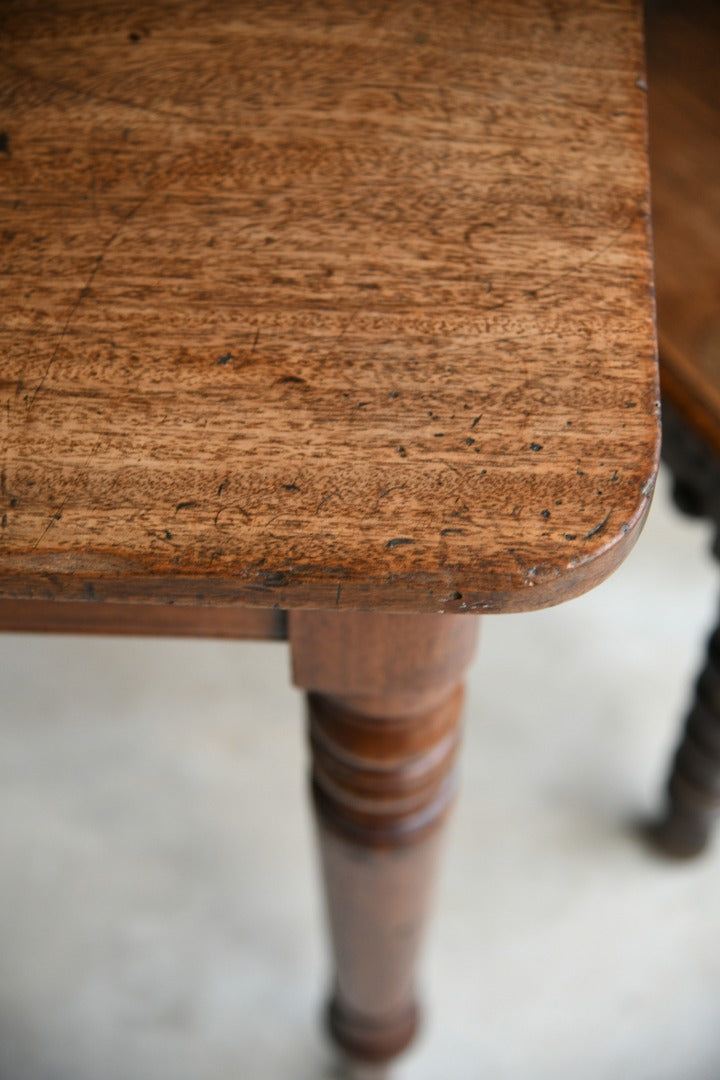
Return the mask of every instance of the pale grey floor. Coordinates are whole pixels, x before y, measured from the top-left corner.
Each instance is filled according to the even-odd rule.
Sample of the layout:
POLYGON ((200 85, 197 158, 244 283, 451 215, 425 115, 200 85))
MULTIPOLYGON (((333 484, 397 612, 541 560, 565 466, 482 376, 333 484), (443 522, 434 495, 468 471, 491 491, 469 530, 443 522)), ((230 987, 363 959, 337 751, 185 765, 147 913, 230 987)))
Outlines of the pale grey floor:
MULTIPOLYGON (((315 1019, 326 975, 310 827, 306 813, 301 703, 288 684, 285 646, 16 636, 0 636, 0 1080, 326 1080, 332 1067, 315 1019)), ((463 797, 456 816, 423 978, 430 1017, 423 1039, 397 1072, 397 1080, 716 1080, 720 1075, 720 850, 695 865, 665 864, 646 853, 630 826, 654 807, 666 758, 716 604, 718 576, 707 552, 709 532, 672 512, 663 486, 639 546, 612 580, 589 596, 542 614, 488 618, 479 657, 469 680, 463 797)))

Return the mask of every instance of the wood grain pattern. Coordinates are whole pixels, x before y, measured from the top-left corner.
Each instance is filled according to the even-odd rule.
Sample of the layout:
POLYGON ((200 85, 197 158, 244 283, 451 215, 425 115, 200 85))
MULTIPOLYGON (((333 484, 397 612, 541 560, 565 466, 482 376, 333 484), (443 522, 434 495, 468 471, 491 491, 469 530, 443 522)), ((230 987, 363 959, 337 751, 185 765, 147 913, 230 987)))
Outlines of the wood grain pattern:
POLYGON ((682 3, 665 1, 647 4, 647 34, 650 138, 659 335, 663 394, 716 452, 720 452, 720 62, 720 8, 711 0, 686 0, 682 3))
POLYGON ((650 277, 641 24, 632 2, 511 0, 377 3, 96 3, 86 0, 4 3, 0 39, 0 152, 4 298, 0 342, 0 596, 143 602, 437 611, 518 610, 544 606, 578 594, 604 578, 627 554, 647 511, 656 468, 658 429, 650 277))

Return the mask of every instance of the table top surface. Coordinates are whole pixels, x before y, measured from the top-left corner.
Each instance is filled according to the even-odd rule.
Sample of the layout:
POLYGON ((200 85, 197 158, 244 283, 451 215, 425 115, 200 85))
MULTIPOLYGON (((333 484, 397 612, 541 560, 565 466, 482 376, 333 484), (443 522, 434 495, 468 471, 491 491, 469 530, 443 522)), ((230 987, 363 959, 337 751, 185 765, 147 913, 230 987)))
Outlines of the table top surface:
POLYGON ((0 47, 3 319, 0 328, 0 596, 427 611, 517 611, 559 602, 603 580, 627 553, 646 515, 657 462, 658 414, 648 222, 642 27, 636 4, 611 0, 367 3, 68 3, 4 3, 0 47))
POLYGON ((720 8, 714 0, 680 0, 673 4, 655 4, 648 7, 648 61, 650 146, 657 287, 658 325, 663 376, 663 393, 720 453, 720 8))

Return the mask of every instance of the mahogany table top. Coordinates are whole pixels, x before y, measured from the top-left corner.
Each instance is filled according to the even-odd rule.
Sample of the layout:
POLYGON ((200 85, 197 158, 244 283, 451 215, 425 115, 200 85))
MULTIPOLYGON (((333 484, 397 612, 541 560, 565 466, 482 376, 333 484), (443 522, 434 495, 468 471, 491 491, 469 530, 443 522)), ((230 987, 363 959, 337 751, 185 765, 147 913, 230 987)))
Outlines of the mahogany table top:
POLYGON ((649 240, 642 27, 634 2, 510 0, 376 3, 96 3, 92 0, 39 3, 5 2, 0 15, 0 198, 3 288, 0 327, 0 596, 416 611, 498 611, 537 608, 579 594, 607 576, 633 544, 648 508, 657 462, 658 415, 649 240))

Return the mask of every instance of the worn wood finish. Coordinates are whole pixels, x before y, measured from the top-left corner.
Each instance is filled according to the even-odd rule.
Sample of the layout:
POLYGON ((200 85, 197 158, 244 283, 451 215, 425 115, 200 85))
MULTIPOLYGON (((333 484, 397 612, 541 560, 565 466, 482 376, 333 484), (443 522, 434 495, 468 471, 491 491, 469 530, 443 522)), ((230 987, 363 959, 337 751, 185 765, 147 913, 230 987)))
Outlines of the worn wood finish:
POLYGON ((231 607, 227 608, 152 604, 92 603, 76 601, 18 600, 0 600, 0 631, 57 632, 132 635, 209 637, 249 640, 284 640, 287 636, 285 612, 268 609, 231 607))
POLYGON ((720 170, 720 7, 712 0, 664 1, 647 4, 647 32, 652 200, 656 262, 658 322, 663 395, 716 453, 720 453, 720 170))
POLYGON ((100 600, 460 612, 531 609, 574 596, 603 579, 626 554, 644 520, 653 483, 658 434, 649 258, 641 20, 632 0, 548 4, 541 0, 369 3, 167 3, 7 0, 0 14, 0 99, 4 120, 0 152, 4 293, 0 346, 0 596, 81 599, 90 587, 100 600))
POLYGON ((430 904, 440 848, 441 826, 453 799, 462 695, 461 676, 474 648, 477 620, 455 616, 418 616, 309 612, 290 612, 289 629, 295 683, 307 691, 312 764, 312 779, 336 973, 328 1016, 330 1029, 338 1045, 353 1059, 385 1062, 407 1046, 416 1030, 418 1013, 414 990, 415 967, 430 904))
MULTIPOLYGON (((649 108, 658 313, 664 418, 663 454, 673 473, 675 501, 685 513, 709 518, 720 531, 720 65, 720 8, 707 0, 647 4, 649 108)), ((652 835, 664 851, 682 857, 696 855, 706 847, 713 823, 720 812, 720 628, 714 633, 669 775, 666 813, 652 835)))

